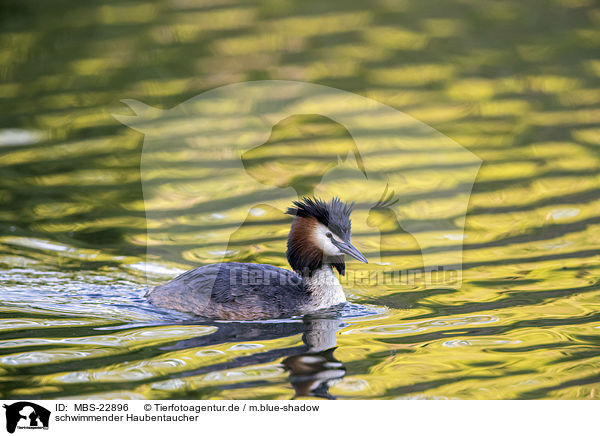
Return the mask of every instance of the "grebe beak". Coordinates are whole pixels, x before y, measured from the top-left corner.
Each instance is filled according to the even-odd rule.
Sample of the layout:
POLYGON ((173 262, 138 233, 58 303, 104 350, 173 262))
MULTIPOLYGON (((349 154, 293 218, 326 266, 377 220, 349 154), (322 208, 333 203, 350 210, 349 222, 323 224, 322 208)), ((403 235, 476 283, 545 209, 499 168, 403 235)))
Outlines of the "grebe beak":
POLYGON ((368 261, 363 254, 359 252, 357 248, 352 245, 348 240, 348 242, 332 240, 335 246, 342 252, 364 263, 368 263, 368 261))

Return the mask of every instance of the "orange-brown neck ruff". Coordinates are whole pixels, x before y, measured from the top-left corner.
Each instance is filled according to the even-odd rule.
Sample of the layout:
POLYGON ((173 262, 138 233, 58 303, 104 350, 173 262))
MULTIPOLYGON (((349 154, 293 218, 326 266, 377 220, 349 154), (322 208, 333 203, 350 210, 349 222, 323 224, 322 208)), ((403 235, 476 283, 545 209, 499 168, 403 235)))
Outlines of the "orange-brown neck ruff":
POLYGON ((293 270, 302 275, 305 275, 321 267, 323 263, 323 255, 322 251, 317 245, 314 240, 314 232, 318 222, 316 218, 310 217, 298 217, 297 215, 293 222, 288 239, 287 250, 287 258, 289 263, 293 270))

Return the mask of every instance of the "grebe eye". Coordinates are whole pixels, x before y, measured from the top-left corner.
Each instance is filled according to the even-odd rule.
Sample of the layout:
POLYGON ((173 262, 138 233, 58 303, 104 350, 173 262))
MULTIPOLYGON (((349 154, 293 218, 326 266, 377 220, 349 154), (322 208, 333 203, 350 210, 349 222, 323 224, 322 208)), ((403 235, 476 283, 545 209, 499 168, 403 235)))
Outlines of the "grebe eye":
POLYGON ((326 237, 331 238, 332 238, 332 233, 331 232, 327 232, 326 235, 326 237))

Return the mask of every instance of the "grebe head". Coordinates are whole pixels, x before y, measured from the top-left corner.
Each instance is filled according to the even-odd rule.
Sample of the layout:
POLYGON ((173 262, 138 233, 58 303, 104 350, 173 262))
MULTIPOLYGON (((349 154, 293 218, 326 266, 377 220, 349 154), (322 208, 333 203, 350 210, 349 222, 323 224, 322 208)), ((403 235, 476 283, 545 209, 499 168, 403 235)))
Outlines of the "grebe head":
POLYGON ((296 207, 289 208, 285 213, 295 216, 288 239, 287 259, 290 265, 295 271, 301 274, 306 274, 321 268, 324 264, 328 264, 336 268, 342 276, 345 272, 344 254, 346 254, 364 263, 368 263, 366 258, 353 246, 350 240, 351 234, 351 223, 350 216, 353 205, 345 203, 335 197, 329 202, 305 197, 300 201, 292 202, 296 207))

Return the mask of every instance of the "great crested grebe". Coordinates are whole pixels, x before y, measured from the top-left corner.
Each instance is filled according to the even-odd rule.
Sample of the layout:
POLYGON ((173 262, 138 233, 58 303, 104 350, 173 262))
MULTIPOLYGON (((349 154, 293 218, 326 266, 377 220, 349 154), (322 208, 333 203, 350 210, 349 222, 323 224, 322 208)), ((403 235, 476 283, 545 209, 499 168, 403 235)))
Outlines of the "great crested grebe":
POLYGON ((328 202, 306 197, 299 201, 293 201, 294 206, 284 213, 295 216, 287 241, 287 260, 294 271, 263 264, 237 263, 223 263, 207 265, 185 272, 168 283, 154 288, 146 294, 149 301, 156 306, 192 313, 209 319, 244 320, 278 318, 309 313, 345 303, 346 299, 341 284, 333 271, 334 267, 341 275, 345 274, 344 254, 368 264, 367 260, 350 242, 352 205, 335 198, 328 202))

